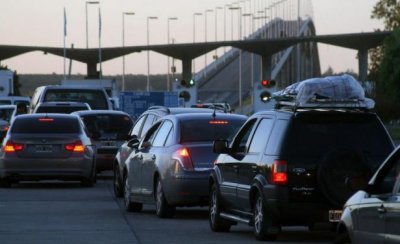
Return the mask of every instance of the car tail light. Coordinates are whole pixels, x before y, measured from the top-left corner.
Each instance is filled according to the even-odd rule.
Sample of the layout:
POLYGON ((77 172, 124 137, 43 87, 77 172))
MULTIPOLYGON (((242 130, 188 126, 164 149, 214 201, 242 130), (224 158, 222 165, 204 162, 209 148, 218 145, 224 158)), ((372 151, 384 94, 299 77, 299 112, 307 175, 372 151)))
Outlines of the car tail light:
POLYGON ((38 120, 41 122, 52 122, 55 120, 53 118, 49 118, 45 117, 46 118, 39 118, 38 120))
POLYGON ((209 124, 218 125, 224 125, 229 124, 229 122, 224 120, 213 120, 209 121, 209 124))
POLYGON ((78 142, 67 144, 66 144, 64 148, 65 148, 65 150, 73 152, 84 152, 85 149, 81 141, 76 141, 78 142))
POLYGON ((23 150, 24 147, 23 144, 15 143, 14 142, 10 140, 11 141, 7 141, 6 145, 3 147, 3 151, 7 153, 20 151, 23 150))
POLYGON ((275 160, 272 165, 271 174, 271 180, 272 184, 281 185, 286 185, 288 180, 287 175, 287 161, 279 160, 275 160))
POLYGON ((193 171, 193 165, 192 160, 190 156, 189 151, 187 148, 181 148, 174 152, 172 158, 179 162, 183 169, 189 171, 193 171))

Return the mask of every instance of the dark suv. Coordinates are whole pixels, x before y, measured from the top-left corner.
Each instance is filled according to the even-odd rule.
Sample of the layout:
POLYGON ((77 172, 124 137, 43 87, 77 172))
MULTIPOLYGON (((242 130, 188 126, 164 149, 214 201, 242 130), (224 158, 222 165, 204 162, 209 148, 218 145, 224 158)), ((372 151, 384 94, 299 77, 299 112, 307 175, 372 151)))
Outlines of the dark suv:
POLYGON ((232 224, 239 222, 251 225, 258 240, 272 240, 276 238, 281 226, 294 225, 311 226, 316 223, 329 222, 337 223, 340 217, 340 211, 345 201, 355 192, 345 184, 349 179, 357 177, 367 180, 394 148, 393 142, 377 115, 369 110, 357 109, 334 109, 330 108, 320 109, 286 109, 281 109, 259 112, 250 117, 228 147, 227 141, 214 141, 214 151, 221 153, 216 162, 210 178, 210 197, 209 218, 210 226, 213 231, 228 231, 232 224))
POLYGON ((132 144, 138 140, 140 140, 150 127, 159 119, 164 116, 172 114, 191 113, 210 113, 214 111, 213 109, 203 108, 184 108, 178 107, 174 108, 170 108, 162 106, 152 106, 139 116, 129 134, 132 139, 128 141, 121 145, 116 155, 113 166, 114 175, 113 180, 114 188, 114 192, 116 197, 123 197, 124 191, 123 181, 122 176, 125 161, 130 154, 133 150, 133 146, 132 144))

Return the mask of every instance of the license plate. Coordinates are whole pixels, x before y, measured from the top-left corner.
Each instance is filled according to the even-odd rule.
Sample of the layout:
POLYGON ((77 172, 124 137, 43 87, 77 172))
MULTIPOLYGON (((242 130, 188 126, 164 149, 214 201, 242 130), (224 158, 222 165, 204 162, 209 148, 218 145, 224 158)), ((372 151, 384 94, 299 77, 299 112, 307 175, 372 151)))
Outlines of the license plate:
POLYGON ((329 222, 339 222, 341 218, 342 212, 342 210, 329 210, 329 222))
POLYGON ((104 141, 106 142, 102 142, 102 146, 105 147, 115 147, 116 146, 116 142, 114 141, 104 141))
POLYGON ((53 149, 52 145, 36 145, 35 147, 35 151, 38 152, 52 152, 53 150, 53 149))

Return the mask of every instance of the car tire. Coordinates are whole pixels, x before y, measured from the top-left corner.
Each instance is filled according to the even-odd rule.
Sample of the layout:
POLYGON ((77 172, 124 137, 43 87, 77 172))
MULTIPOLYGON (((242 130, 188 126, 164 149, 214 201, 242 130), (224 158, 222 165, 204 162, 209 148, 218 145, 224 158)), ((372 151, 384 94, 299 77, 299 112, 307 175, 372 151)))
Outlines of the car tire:
POLYGON ((92 172, 91 176, 87 178, 83 178, 81 181, 81 186, 86 187, 93 187, 96 182, 96 173, 95 166, 93 166, 92 172))
POLYGON ((124 188, 124 195, 123 193, 124 199, 124 203, 126 211, 131 212, 140 212, 143 208, 143 204, 138 202, 135 202, 131 201, 130 196, 130 189, 127 175, 124 180, 125 183, 124 188))
POLYGON ((264 201, 262 197, 258 192, 255 198, 253 209, 253 232, 257 240, 259 240, 266 241, 264 240, 272 241, 276 239, 278 234, 274 233, 270 233, 270 230, 272 226, 273 221, 269 218, 268 213, 265 207, 264 201))
POLYGON ((12 186, 12 182, 8 179, 0 179, 0 187, 9 188, 12 186))
POLYGON ((226 232, 230 230, 231 226, 231 225, 228 221, 223 219, 220 217, 221 207, 220 200, 218 192, 217 187, 214 183, 211 188, 210 194, 209 211, 209 222, 211 230, 215 232, 226 232))
POLYGON ((334 244, 350 244, 352 243, 350 238, 347 232, 341 232, 343 233, 339 233, 336 238, 334 242, 334 244))
POLYGON ((120 198, 124 197, 124 183, 123 183, 118 164, 117 163, 114 167, 113 182, 113 188, 115 197, 120 198))
POLYGON ((156 213, 158 217, 163 218, 170 218, 174 216, 175 212, 175 207, 169 205, 165 197, 165 195, 163 189, 162 184, 160 179, 157 180, 155 196, 156 204, 156 213))

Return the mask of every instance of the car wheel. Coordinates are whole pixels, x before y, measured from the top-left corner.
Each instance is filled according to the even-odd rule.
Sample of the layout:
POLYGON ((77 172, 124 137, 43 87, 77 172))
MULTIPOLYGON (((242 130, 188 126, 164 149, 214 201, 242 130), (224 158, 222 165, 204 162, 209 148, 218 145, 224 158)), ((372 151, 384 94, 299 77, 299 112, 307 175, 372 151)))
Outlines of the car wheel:
POLYGON ((93 168, 92 173, 92 174, 89 178, 85 178, 81 180, 81 185, 84 187, 93 187, 96 182, 96 172, 93 168))
POLYGON ((228 221, 221 218, 220 216, 221 208, 220 201, 216 185, 214 184, 213 183, 210 194, 209 211, 209 223, 212 230, 212 231, 219 232, 225 232, 230 230, 231 226, 231 225, 228 221))
POLYGON ((272 220, 268 218, 268 214, 264 205, 263 197, 259 194, 257 194, 253 209, 253 230, 255 237, 259 240, 269 240, 271 241, 276 239, 278 234, 274 233, 270 233, 270 230, 272 226, 272 220))
POLYGON ((161 181, 159 178, 157 181, 156 194, 155 198, 156 202, 156 213, 158 217, 163 218, 169 218, 173 216, 175 212, 175 207, 171 206, 168 204, 164 194, 162 186, 161 181))
POLYGON ((12 182, 8 179, 0 179, 0 187, 10 188, 12 186, 12 182))
POLYGON ((124 196, 124 189, 122 181, 122 176, 121 178, 120 170, 118 164, 116 164, 114 168, 113 182, 113 186, 114 194, 117 198, 120 198, 124 196))
POLYGON ((337 244, 351 244, 351 240, 347 232, 343 232, 338 234, 334 243, 337 244))
POLYGON ((125 184, 124 189, 124 203, 126 211, 131 212, 140 212, 143 208, 143 204, 141 203, 131 201, 130 196, 130 189, 127 175, 124 180, 125 184))

